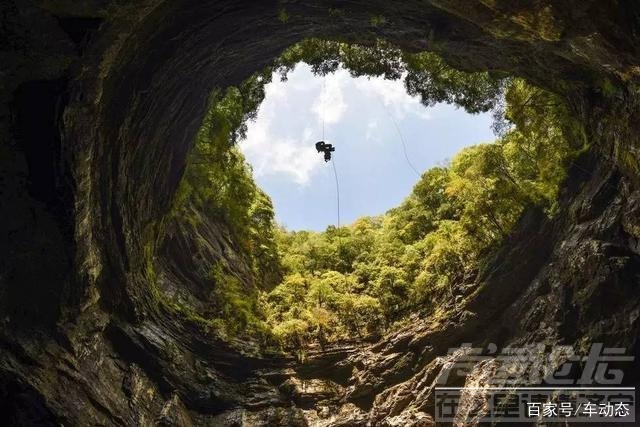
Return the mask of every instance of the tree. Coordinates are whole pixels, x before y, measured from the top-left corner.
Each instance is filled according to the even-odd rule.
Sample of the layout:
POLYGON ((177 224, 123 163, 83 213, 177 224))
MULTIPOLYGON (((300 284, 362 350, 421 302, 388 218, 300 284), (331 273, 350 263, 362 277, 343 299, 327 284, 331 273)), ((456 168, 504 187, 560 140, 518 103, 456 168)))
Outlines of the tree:
POLYGON ((407 92, 411 95, 419 95, 424 106, 432 106, 436 103, 443 102, 459 105, 470 113, 486 112, 494 108, 502 94, 503 86, 503 81, 492 77, 486 72, 467 73, 450 67, 436 54, 429 51, 415 54, 405 54, 403 58, 406 65, 407 73, 405 81, 407 92))
POLYGON ((487 73, 470 73, 453 69, 434 53, 406 53, 380 40, 364 46, 309 38, 290 48, 271 67, 249 78, 240 86, 212 94, 211 104, 199 132, 174 204, 174 214, 183 221, 196 222, 204 215, 226 223, 250 268, 257 287, 247 292, 231 275, 215 266, 212 271, 219 316, 239 328, 259 324, 263 318, 282 347, 300 349, 314 341, 322 343, 377 334, 388 324, 402 319, 414 309, 437 310, 444 298, 452 298, 463 285, 473 284, 482 261, 500 246, 528 205, 542 206, 552 215, 559 187, 566 174, 566 166, 579 147, 580 131, 556 96, 517 79, 503 80, 487 73), (354 76, 381 76, 387 79, 403 79, 409 94, 418 96, 426 107, 443 101, 464 107, 470 114, 494 109, 500 133, 496 142, 465 148, 446 165, 425 171, 403 203, 378 217, 361 218, 346 227, 329 226, 324 232, 289 231, 275 225, 272 201, 254 183, 251 169, 234 143, 245 135, 247 121, 255 117, 264 95, 264 85, 271 80, 274 69, 283 77, 301 61, 308 63, 316 74, 324 75, 344 67, 354 76))
POLYGON ((464 72, 450 67, 436 54, 431 52, 413 53, 406 53, 382 40, 376 40, 368 45, 348 44, 339 42, 316 39, 307 39, 285 50, 274 66, 281 73, 281 78, 286 79, 286 75, 300 62, 306 62, 315 74, 324 75, 337 71, 341 67, 349 71, 352 76, 380 76, 390 80, 404 79, 408 94, 418 96, 426 107, 439 102, 451 103, 462 107, 470 113, 486 112, 495 107, 502 96, 505 80, 492 76, 486 72, 464 72))

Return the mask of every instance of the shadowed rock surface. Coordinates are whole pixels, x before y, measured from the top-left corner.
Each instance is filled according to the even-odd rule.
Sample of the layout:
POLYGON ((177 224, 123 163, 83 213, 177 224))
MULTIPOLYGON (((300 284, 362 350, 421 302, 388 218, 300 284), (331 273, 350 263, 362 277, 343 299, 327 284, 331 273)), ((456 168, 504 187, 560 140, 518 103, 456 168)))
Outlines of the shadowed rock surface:
MULTIPOLYGON (((639 152, 640 6, 634 1, 361 1, 126 1, 90 0, 81 2, 13 0, 0 5, 2 82, 0 90, 0 243, 0 411, 9 425, 150 425, 433 425, 433 385, 442 368, 456 357, 446 351, 463 343, 508 345, 563 344, 586 349, 592 341, 627 348, 639 356, 638 327, 640 312, 640 181, 639 152), (224 225, 209 218, 203 226, 190 228, 164 222, 212 88, 237 84, 265 66, 286 47, 310 35, 367 43, 379 36, 409 51, 439 52, 450 65, 468 71, 487 70, 504 75, 520 76, 567 99, 589 149, 572 166, 561 196, 559 213, 552 221, 532 210, 526 213, 512 234, 455 311, 456 315, 440 322, 419 318, 374 344, 313 351, 302 364, 285 356, 261 353, 259 343, 225 341, 186 316, 178 316, 157 303, 157 297, 180 297, 200 312, 207 264, 222 258, 242 281, 248 268, 224 225), (197 258, 183 255, 194 247, 204 247, 197 258), (385 16, 383 25, 372 25, 371 16, 385 16), (285 23, 278 16, 283 7, 289 15, 285 23)), ((469 384, 482 384, 491 371, 491 363, 478 364, 464 380, 469 384)), ((625 377, 628 385, 637 384, 639 369, 630 370, 625 377)), ((462 410, 460 423, 474 423, 462 410)))

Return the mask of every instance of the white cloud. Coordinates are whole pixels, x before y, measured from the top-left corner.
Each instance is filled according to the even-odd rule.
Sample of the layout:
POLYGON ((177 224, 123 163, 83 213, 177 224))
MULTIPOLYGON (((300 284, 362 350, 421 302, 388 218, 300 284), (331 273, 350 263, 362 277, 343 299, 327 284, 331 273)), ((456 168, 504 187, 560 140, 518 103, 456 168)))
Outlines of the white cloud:
POLYGON ((376 120, 372 120, 367 123, 367 128, 365 136, 365 140, 370 141, 378 142, 382 142, 381 138, 380 137, 380 133, 378 123, 376 120))
POLYGON ((290 176, 293 181, 300 185, 307 185, 316 169, 322 164, 314 147, 307 142, 311 140, 312 132, 311 128, 306 128, 298 138, 275 137, 271 129, 271 120, 267 118, 260 118, 249 128, 246 139, 240 142, 240 146, 248 161, 253 167, 254 172, 257 177, 267 175, 282 173, 290 176))
POLYGON ((402 119, 409 115, 414 115, 424 119, 430 119, 431 116, 426 108, 422 105, 417 97, 413 97, 407 94, 402 80, 386 80, 380 77, 368 78, 360 78, 355 80, 356 88, 361 91, 374 98, 383 105, 389 114, 392 114, 395 119, 402 119))
POLYGON ((272 77, 272 81, 265 86, 265 95, 264 99, 271 103, 275 101, 279 103, 287 103, 287 93, 286 82, 282 82, 277 76, 272 77))
POLYGON ((380 78, 362 78, 352 79, 347 71, 341 70, 323 77, 314 77, 307 65, 296 67, 296 72, 290 73, 288 82, 281 82, 277 75, 266 87, 265 101, 260 107, 257 120, 249 125, 246 139, 240 142, 240 147, 251 165, 256 177, 282 174, 298 185, 303 186, 310 184, 311 179, 324 163, 321 155, 316 152, 314 143, 322 138, 322 118, 328 136, 341 136, 340 126, 329 128, 347 117, 365 120, 368 116, 364 138, 369 142, 383 143, 380 134, 387 125, 387 119, 381 117, 379 112, 382 106, 396 121, 408 117, 431 118, 418 99, 407 95, 402 81, 391 81, 380 78), (349 111, 347 98, 366 103, 359 106, 357 111, 349 111))
POLYGON ((345 102, 343 90, 346 82, 349 77, 348 73, 344 70, 340 70, 335 73, 328 75, 322 79, 318 79, 318 83, 324 87, 320 87, 320 95, 313 104, 311 110, 317 116, 320 121, 324 120, 325 124, 330 124, 337 123, 343 116, 347 110, 347 103, 345 102))

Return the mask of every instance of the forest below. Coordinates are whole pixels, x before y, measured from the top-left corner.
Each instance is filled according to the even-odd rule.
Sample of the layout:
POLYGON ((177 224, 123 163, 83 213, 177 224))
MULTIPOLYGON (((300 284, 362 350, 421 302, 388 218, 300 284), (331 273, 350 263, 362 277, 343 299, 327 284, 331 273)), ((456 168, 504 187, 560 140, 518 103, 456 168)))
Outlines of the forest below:
MULTIPOLYGON (((567 108, 558 97, 518 79, 485 73, 467 73, 450 68, 432 53, 409 54, 380 42, 368 47, 310 39, 287 49, 272 67, 223 92, 214 89, 170 215, 176 220, 197 224, 204 214, 227 225, 241 246, 240 251, 252 269, 253 284, 247 289, 221 261, 210 266, 210 284, 215 316, 203 316, 191 311, 185 315, 224 336, 256 338, 267 347, 299 351, 311 345, 374 339, 417 316, 430 320, 444 317, 474 291, 477 276, 526 210, 537 210, 553 217, 559 190, 569 164, 586 146, 585 140, 567 114, 567 108), (271 199, 254 183, 251 170, 236 144, 245 134, 248 121, 254 119, 264 96, 264 88, 274 75, 283 78, 301 61, 310 64, 315 74, 324 75, 343 67, 354 76, 383 76, 388 79, 403 79, 409 95, 418 96, 426 108, 440 102, 452 103, 471 113, 493 111, 496 141, 465 148, 446 165, 425 170, 402 204, 377 217, 363 217, 344 227, 329 226, 324 232, 289 231, 275 223, 271 199)), ((177 313, 188 311, 179 301, 159 300, 177 313)))

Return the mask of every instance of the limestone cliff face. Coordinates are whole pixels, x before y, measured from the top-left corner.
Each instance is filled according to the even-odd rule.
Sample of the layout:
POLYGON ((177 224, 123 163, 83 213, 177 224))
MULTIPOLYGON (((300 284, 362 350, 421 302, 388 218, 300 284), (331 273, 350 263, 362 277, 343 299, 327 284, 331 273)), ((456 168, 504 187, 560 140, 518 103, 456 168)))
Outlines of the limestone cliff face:
MULTIPOLYGON (((316 1, 268 2, 212 0, 87 1, 83 2, 13 0, 1 4, 3 85, 0 89, 0 213, 0 410, 12 424, 86 424, 337 425, 423 425, 431 423, 433 381, 446 359, 447 349, 463 342, 513 344, 538 342, 583 345, 596 341, 626 347, 638 354, 640 198, 638 79, 640 8, 634 1, 522 2, 441 0, 392 2, 355 0, 348 2, 316 1), (455 316, 437 325, 424 318, 366 348, 338 348, 314 354, 302 365, 282 357, 260 354, 255 344, 227 342, 157 304, 151 282, 160 279, 162 292, 194 302, 200 299, 198 260, 179 256, 199 238, 207 242, 202 257, 226 259, 238 277, 247 280, 241 255, 223 225, 209 222, 197 230, 174 226, 163 243, 160 234, 167 232, 165 218, 211 89, 237 83, 268 64, 282 49, 308 35, 363 41, 378 36, 409 50, 435 50, 455 67, 521 76, 566 98, 581 126, 580 133, 590 148, 572 168, 553 222, 530 211, 483 275, 455 316), (385 16, 385 24, 372 26, 371 16, 385 16), (288 20, 277 18, 284 8, 288 20)), ((486 366, 478 366, 465 381, 476 382, 488 375, 486 366)))

